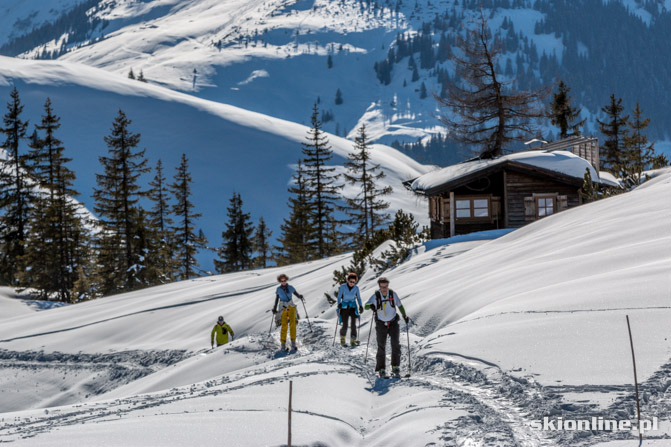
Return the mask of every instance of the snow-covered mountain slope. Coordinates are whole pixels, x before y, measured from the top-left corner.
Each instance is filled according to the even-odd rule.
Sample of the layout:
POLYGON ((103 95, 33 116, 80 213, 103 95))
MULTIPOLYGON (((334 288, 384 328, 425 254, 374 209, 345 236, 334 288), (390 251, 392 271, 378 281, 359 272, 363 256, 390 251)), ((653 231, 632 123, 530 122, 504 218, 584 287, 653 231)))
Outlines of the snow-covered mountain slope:
MULTIPOLYGON (((277 445, 286 441, 287 380, 293 380, 294 440, 295 444, 356 445, 482 445, 577 446, 634 437, 630 433, 590 432, 542 432, 529 424, 546 416, 578 419, 596 416, 618 419, 634 416, 631 358, 625 315, 631 320, 644 418, 663 418, 660 430, 645 437, 671 435, 671 427, 664 420, 671 412, 667 391, 671 378, 671 307, 667 301, 671 293, 671 209, 665 201, 671 191, 671 171, 654 179, 636 191, 559 213, 491 241, 452 243, 418 253, 386 274, 414 322, 410 328, 412 378, 384 383, 371 376, 375 335, 365 363, 364 359, 371 312, 363 313, 359 348, 332 347, 336 316, 322 294, 332 290, 332 271, 349 262, 347 255, 284 268, 294 286, 306 296, 306 311, 312 318, 300 321, 298 354, 277 355, 278 333, 268 336, 277 268, 197 279, 9 319, 0 326, 1 374, 6 401, 4 412, 0 440, 16 440, 19 446, 42 446, 71 441, 96 445, 199 444, 217 434, 237 445, 277 445), (207 352, 210 329, 220 313, 235 330, 235 340, 225 347, 207 352), (60 373, 47 382, 43 368, 50 368, 60 373), (45 406, 76 402, 81 403, 43 410, 45 406)), ((365 298, 375 290, 375 274, 367 271, 359 285, 365 298)), ((404 373, 409 369, 406 336, 402 333, 404 373)))
MULTIPOLYGON (((164 162, 166 176, 171 181, 182 153, 186 153, 194 180, 193 188, 196 211, 204 214, 198 223, 214 248, 220 246, 220 235, 226 221, 226 209, 233 192, 241 194, 245 209, 255 221, 262 215, 277 237, 282 219, 287 217, 287 189, 308 130, 305 126, 167 89, 159 86, 133 81, 99 69, 77 64, 54 61, 34 61, 0 57, 0 97, 8 98, 12 86, 17 85, 24 107, 24 119, 39 123, 45 99, 51 97, 55 113, 62 118, 58 136, 64 143, 78 177, 76 185, 86 206, 91 208, 95 174, 102 172, 97 159, 108 151, 102 137, 108 135, 114 118, 121 108, 132 121, 131 130, 142 134, 140 148, 146 148, 151 167, 160 159, 164 162)), ((427 224, 427 210, 425 202, 405 190, 400 182, 416 177, 430 169, 389 147, 373 144, 371 151, 373 161, 380 164, 387 176, 384 181, 396 191, 389 197, 392 213, 399 208, 413 213, 422 224, 427 224)), ((329 139, 335 155, 333 162, 341 171, 346 155, 355 149, 351 141, 330 134, 329 139)), ((355 192, 347 186, 343 192, 350 195, 355 192)), ((212 265, 202 265, 210 270, 212 265)))
MULTIPOLYGON (((634 0, 581 4, 574 2, 497 1, 484 4, 475 1, 435 0, 400 1, 318 0, 92 0, 79 4, 80 13, 73 15, 74 3, 69 0, 24 1, 5 6, 0 44, 10 45, 4 52, 26 58, 53 57, 98 67, 125 77, 131 69, 154 83, 295 122, 306 123, 310 106, 319 98, 330 120, 325 124, 328 132, 351 136, 360 123, 368 123, 371 137, 380 143, 411 142, 444 130, 437 119, 439 112, 430 93, 441 93, 446 81, 439 81, 439 70, 449 74, 452 83, 455 69, 438 43, 444 38, 453 46, 455 37, 483 5, 491 30, 501 35, 503 53, 498 68, 504 78, 517 78, 522 87, 552 84, 558 77, 567 82, 588 123, 584 133, 598 133, 597 119, 611 92, 624 99, 628 111, 638 102, 653 119, 649 130, 656 140, 666 139, 667 120, 660 90, 645 85, 617 60, 631 58, 639 76, 654 78, 660 85, 668 84, 667 67, 649 63, 644 42, 620 42, 617 36, 650 34, 655 46, 664 46, 665 25, 671 12, 668 1, 653 4, 634 0), (420 66, 415 81, 407 54, 391 63, 389 80, 381 83, 373 66, 386 60, 391 48, 399 52, 398 34, 411 38, 421 34, 430 37, 438 61, 422 63, 422 51, 413 43, 414 62, 420 66), (60 26, 40 28, 51 16, 54 20, 61 11, 60 26), (604 47, 624 45, 627 54, 604 52, 604 47), (599 20, 585 23, 580 15, 597 16, 599 20), (336 91, 342 91, 343 104, 335 104, 336 91), (11 44, 11 38, 23 36, 26 42, 11 44), (422 83, 429 94, 422 98, 422 83), (613 22, 623 32, 613 31, 613 22)), ((549 123, 544 123, 543 134, 558 133, 549 123)), ((657 146, 669 154, 668 144, 657 146)))

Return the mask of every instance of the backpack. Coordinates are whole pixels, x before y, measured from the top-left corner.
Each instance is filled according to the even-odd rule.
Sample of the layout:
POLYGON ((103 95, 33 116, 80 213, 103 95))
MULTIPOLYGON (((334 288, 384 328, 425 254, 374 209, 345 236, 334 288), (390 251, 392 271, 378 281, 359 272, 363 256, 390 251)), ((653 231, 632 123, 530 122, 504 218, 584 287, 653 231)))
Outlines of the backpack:
MULTIPOLYGON (((379 309, 378 310, 382 308, 382 296, 379 290, 375 291, 377 303, 376 301, 376 309, 379 309)), ((388 292, 389 294, 387 301, 391 300, 390 301, 392 307, 395 308, 394 295, 394 293, 390 288, 388 292)))

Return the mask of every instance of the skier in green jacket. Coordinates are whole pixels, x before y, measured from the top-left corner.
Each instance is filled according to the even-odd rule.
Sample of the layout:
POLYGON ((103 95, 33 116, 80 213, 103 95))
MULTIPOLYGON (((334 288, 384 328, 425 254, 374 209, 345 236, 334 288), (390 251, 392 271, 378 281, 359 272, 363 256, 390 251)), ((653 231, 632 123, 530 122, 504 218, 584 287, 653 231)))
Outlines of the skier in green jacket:
POLYGON ((230 333, 232 338, 234 336, 234 332, 228 324, 224 320, 224 316, 219 316, 217 322, 212 330, 211 335, 211 345, 214 349, 215 337, 216 335, 216 342, 217 346, 219 346, 227 344, 229 340, 228 334, 230 333))

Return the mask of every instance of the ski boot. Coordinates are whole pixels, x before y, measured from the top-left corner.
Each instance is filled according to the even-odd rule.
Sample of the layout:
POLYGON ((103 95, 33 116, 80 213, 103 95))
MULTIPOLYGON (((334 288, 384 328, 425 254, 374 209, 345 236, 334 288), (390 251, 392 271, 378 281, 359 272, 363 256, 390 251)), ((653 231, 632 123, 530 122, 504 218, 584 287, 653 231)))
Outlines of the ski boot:
POLYGON ((296 351, 297 349, 296 341, 294 340, 292 340, 291 343, 291 349, 292 351, 296 351))
POLYGON ((350 346, 353 347, 357 346, 357 341, 356 337, 352 337, 350 341, 350 346))
POLYGON ((287 349, 286 343, 281 343, 280 351, 284 352, 288 350, 287 349))
POLYGON ((340 339, 340 343, 342 347, 345 347, 346 345, 346 338, 345 336, 341 336, 340 339))
POLYGON ((378 377, 383 379, 387 379, 390 377, 388 376, 387 376, 385 371, 384 369, 380 369, 378 372, 378 377))
POLYGON ((397 366, 392 366, 392 377, 395 378, 399 378, 401 377, 400 372, 400 368, 397 366))

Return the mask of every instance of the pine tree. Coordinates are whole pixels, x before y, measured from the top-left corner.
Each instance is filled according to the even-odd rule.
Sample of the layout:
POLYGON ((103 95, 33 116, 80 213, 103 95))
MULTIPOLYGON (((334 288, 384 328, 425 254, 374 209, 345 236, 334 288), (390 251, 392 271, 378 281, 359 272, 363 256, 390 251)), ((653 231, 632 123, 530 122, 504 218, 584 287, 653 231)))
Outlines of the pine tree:
POLYGON ((157 281, 160 283, 170 282, 177 274, 178 265, 174 257, 174 243, 172 231, 173 220, 170 215, 170 206, 168 202, 169 192, 165 177, 163 173, 163 167, 162 162, 159 158, 156 165, 154 179, 149 183, 150 187, 148 193, 148 197, 154 206, 149 210, 147 216, 149 224, 153 231, 154 239, 152 242, 152 250, 149 254, 150 259, 148 263, 155 267, 157 275, 157 281))
POLYGON ((389 208, 389 204, 380 198, 393 192, 391 186, 379 188, 376 183, 385 177, 385 173, 380 170, 380 165, 372 163, 368 147, 369 143, 367 139, 365 124, 358 129, 358 134, 355 140, 355 151, 348 154, 348 159, 344 165, 347 171, 344 175, 346 182, 360 189, 355 198, 345 198, 346 205, 345 212, 351 217, 351 221, 356 227, 353 239, 360 245, 370 239, 378 228, 380 228, 390 216, 382 212, 389 208))
POLYGON ((571 97, 569 96, 570 88, 562 81, 559 82, 557 94, 553 94, 553 101, 548 116, 551 120, 552 124, 559 127, 560 131, 560 139, 564 139, 571 135, 580 135, 580 128, 585 125, 586 119, 580 120, 580 110, 576 107, 571 107, 571 97))
POLYGON ((147 82, 147 81, 143 74, 143 71, 141 70, 137 78, 138 81, 143 82, 147 82))
POLYGON ((330 53, 327 58, 327 66, 329 69, 333 67, 333 61, 332 56, 330 53))
POLYGON ((579 194, 583 201, 587 203, 595 201, 599 199, 598 190, 598 185, 594 183, 591 176, 590 169, 586 168, 583 181, 583 185, 579 191, 579 194))
POLYGON ((600 165, 601 169, 608 170, 616 174, 618 166, 623 166, 624 141, 628 134, 627 124, 629 116, 623 115, 624 109, 621 98, 617 99, 613 93, 608 104, 601 109, 606 115, 606 120, 602 121, 597 119, 601 132, 605 137, 601 149, 601 161, 600 165))
POLYGON ((97 186, 94 190, 94 209, 98 214, 102 229, 98 238, 98 260, 100 288, 102 294, 133 290, 145 284, 140 283, 141 270, 144 266, 143 261, 143 248, 137 242, 136 237, 144 224, 142 220, 144 214, 137 203, 143 194, 138 183, 140 175, 148 171, 144 150, 139 151, 135 150, 140 141, 140 134, 131 132, 129 127, 132 122, 128 119, 123 111, 120 110, 113 123, 111 134, 104 138, 108 148, 108 156, 99 157, 104 173, 96 174, 97 186))
POLYGON ((314 238, 308 242, 310 254, 314 254, 319 258, 331 256, 337 252, 338 241, 333 238, 333 226, 338 224, 333 219, 334 212, 340 198, 341 185, 337 185, 336 182, 339 176, 334 174, 335 168, 327 167, 326 163, 331 160, 333 155, 326 136, 321 127, 318 108, 315 103, 311 120, 312 128, 308 131, 307 142, 302 143, 306 195, 310 217, 310 224, 314 229, 314 238))
POLYGON ((648 138, 644 133, 650 122, 650 118, 643 118, 643 112, 640 108, 639 102, 637 103, 631 118, 627 123, 630 131, 623 139, 624 145, 624 155, 622 165, 616 167, 619 176, 625 183, 626 187, 638 186, 644 181, 643 174, 645 170, 662 167, 666 165, 666 159, 664 155, 657 155, 655 152, 654 143, 649 142, 648 138))
POLYGON ((548 92, 544 89, 533 91, 513 91, 514 80, 504 80, 496 69, 501 51, 500 45, 491 42, 487 21, 482 13, 476 28, 468 31, 467 38, 458 40, 458 46, 463 57, 453 53, 452 58, 456 65, 457 74, 463 81, 463 85, 451 84, 446 98, 435 97, 439 104, 451 111, 453 115, 445 115, 440 119, 452 133, 454 139, 464 144, 474 146, 480 158, 493 158, 502 154, 504 146, 513 141, 520 141, 529 135, 534 135, 533 120, 545 116, 540 104, 548 92))
POLYGON ((179 278, 183 280, 191 278, 195 276, 199 267, 196 257, 198 250, 206 247, 207 241, 202 231, 197 234, 195 232, 195 221, 202 215, 194 212, 194 204, 190 201, 192 178, 188 169, 188 160, 185 154, 182 154, 181 162, 174 177, 174 183, 168 186, 172 193, 175 201, 172 207, 172 213, 176 218, 175 226, 171 230, 175 241, 174 253, 179 265, 179 278))
POLYGON ((343 104, 342 91, 338 88, 336 93, 335 102, 336 105, 340 105, 343 104))
POLYGON ((240 195, 234 192, 227 210, 228 221, 226 224, 226 228, 222 233, 222 245, 218 252, 220 259, 214 260, 215 268, 218 273, 226 273, 248 269, 252 267, 252 243, 251 239, 253 231, 253 226, 250 220, 250 215, 243 212, 242 207, 243 203, 240 195))
POLYGON ((135 76, 132 68, 131 67, 128 74, 128 78, 130 79, 134 79, 133 80, 137 78, 135 76))
POLYGON ((32 190, 27 181, 27 156, 19 151, 21 140, 26 139, 26 130, 29 122, 22 120, 21 115, 23 109, 17 88, 15 86, 10 94, 11 99, 7 106, 7 112, 3 118, 3 126, 0 130, 6 137, 1 146, 5 149, 7 156, 6 160, 1 160, 0 179, 0 241, 2 245, 0 249, 0 281, 6 284, 19 285, 18 273, 24 271, 23 258, 25 251, 26 236, 29 229, 30 208, 33 202, 33 195, 32 190))
POLYGON ((426 86, 424 82, 422 82, 420 88, 420 99, 424 99, 427 98, 427 90, 426 86))
POLYGON ((253 264, 255 267, 266 268, 270 259, 272 252, 270 243, 270 239, 272 235, 272 231, 268 229, 264 219, 261 216, 252 238, 252 243, 253 251, 258 254, 254 259, 253 264))
POLYGON ((77 279, 77 272, 80 267, 88 262, 88 231, 78 211, 80 206, 72 199, 79 194, 72 188, 76 174, 65 165, 72 160, 64 156, 65 147, 55 134, 60 127, 60 118, 54 114, 50 99, 47 99, 44 106, 45 113, 42 117, 41 125, 36 125, 37 130, 44 132, 44 138, 34 140, 29 155, 32 175, 39 185, 42 192, 36 199, 31 218, 31 231, 27 241, 24 259, 28 267, 22 276, 24 283, 38 290, 44 299, 56 295, 60 301, 72 302, 71 292, 77 279))
POLYGON ((285 218, 284 223, 280 226, 281 232, 281 236, 277 239, 280 245, 276 247, 278 252, 277 259, 278 264, 284 265, 304 262, 312 259, 311 252, 308 245, 310 241, 314 239, 314 228, 310 223, 310 212, 307 194, 305 174, 301 161, 299 160, 297 166, 296 172, 293 178, 293 184, 288 190, 293 196, 289 198, 288 209, 289 207, 289 217, 285 218))

